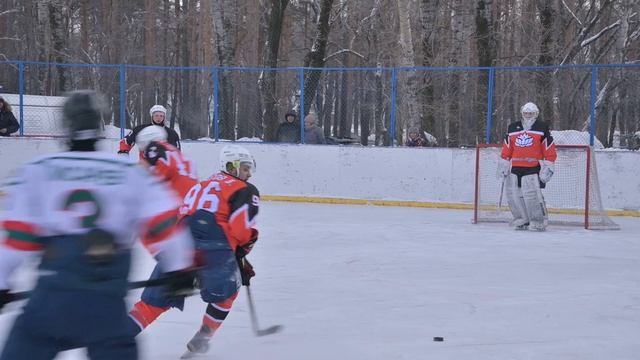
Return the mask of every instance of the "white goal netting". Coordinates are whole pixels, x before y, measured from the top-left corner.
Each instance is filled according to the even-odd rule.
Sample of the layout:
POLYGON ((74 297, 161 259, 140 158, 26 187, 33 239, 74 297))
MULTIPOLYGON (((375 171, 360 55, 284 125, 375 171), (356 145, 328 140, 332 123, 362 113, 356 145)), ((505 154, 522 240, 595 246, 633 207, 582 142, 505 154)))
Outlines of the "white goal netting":
MULTIPOLYGON (((589 146, 581 145, 557 145, 558 158, 555 163, 555 172, 553 177, 542 191, 548 210, 550 224, 571 225, 583 226, 588 229, 619 229, 618 225, 611 220, 604 209, 602 202, 595 158, 593 151, 589 146)), ((479 145, 476 150, 476 185, 474 207, 474 222, 507 222, 511 220, 511 215, 508 204, 506 192, 501 180, 497 176, 497 168, 501 147, 497 145, 479 145)))

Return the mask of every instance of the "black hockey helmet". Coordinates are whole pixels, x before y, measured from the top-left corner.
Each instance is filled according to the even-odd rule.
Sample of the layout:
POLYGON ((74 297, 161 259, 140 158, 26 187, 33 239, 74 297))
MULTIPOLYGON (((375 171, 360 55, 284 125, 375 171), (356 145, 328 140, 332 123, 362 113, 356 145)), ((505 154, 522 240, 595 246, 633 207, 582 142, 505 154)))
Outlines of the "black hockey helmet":
POLYGON ((103 108, 101 100, 99 96, 95 91, 89 90, 80 90, 69 93, 68 97, 63 106, 63 124, 71 140, 82 140, 97 139, 101 133, 102 125, 102 114, 103 108))

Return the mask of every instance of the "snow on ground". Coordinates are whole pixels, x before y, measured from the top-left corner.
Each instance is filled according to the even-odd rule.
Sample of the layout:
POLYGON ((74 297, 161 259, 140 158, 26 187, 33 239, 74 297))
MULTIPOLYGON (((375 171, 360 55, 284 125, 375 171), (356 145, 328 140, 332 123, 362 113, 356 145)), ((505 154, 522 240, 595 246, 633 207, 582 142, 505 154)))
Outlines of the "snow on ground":
MULTIPOLYGON (((552 227, 545 233, 512 231, 504 224, 471 225, 471 211, 406 208, 264 202, 258 223, 262 235, 250 258, 258 272, 252 286, 260 327, 283 324, 283 333, 257 338, 252 335, 245 292, 241 294, 227 320, 213 340, 210 355, 202 359, 320 360, 337 359, 457 359, 466 360, 637 359, 640 352, 640 243, 640 220, 636 218, 614 218, 623 228, 618 231, 591 231, 580 228, 552 227), (431 341, 434 336, 444 336, 444 342, 431 341)), ((188 302, 184 314, 173 309, 141 335, 142 359, 177 359, 199 325, 205 305, 194 296, 188 302)), ((136 261, 135 279, 142 279, 154 264, 146 254, 136 261)), ((15 312, 0 316, 0 339, 4 339, 15 312)), ((62 354, 58 359, 85 359, 81 351, 62 354)), ((129 300, 136 301, 137 292, 129 300)))

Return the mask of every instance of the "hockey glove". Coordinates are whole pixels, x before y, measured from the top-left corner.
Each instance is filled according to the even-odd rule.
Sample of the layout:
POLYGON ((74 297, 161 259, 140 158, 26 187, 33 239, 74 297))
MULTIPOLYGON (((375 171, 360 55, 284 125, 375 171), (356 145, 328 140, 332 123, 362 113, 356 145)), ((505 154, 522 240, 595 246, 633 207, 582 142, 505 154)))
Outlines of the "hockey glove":
POLYGON ((251 263, 244 256, 242 257, 237 257, 237 260, 241 275, 242 283, 243 286, 249 286, 250 284, 250 279, 256 275, 256 274, 251 263))
POLYGON ((541 162, 541 169, 539 174, 539 178, 542 183, 548 183, 551 179, 554 173, 554 163, 550 161, 544 160, 542 161, 541 162))
POLYGON ((196 285, 195 283, 196 269, 186 269, 166 273, 165 275, 169 281, 169 283, 166 287, 166 293, 165 295, 169 298, 181 298, 186 297, 192 295, 195 291, 196 285))
POLYGON ((7 304, 12 300, 8 289, 2 289, 4 290, 0 290, 0 310, 7 304))
POLYGON ((498 163, 497 176, 500 180, 501 179, 508 176, 510 174, 511 170, 511 162, 508 160, 501 158, 500 159, 498 163))
POLYGON ((129 154, 129 152, 128 151, 120 150, 119 152, 118 150, 118 155, 128 156, 129 154))
POLYGON ((258 238, 258 230, 254 229, 251 229, 252 234, 250 240, 245 244, 241 246, 238 246, 236 250, 236 257, 240 258, 244 257, 248 254, 249 254, 252 249, 258 238))

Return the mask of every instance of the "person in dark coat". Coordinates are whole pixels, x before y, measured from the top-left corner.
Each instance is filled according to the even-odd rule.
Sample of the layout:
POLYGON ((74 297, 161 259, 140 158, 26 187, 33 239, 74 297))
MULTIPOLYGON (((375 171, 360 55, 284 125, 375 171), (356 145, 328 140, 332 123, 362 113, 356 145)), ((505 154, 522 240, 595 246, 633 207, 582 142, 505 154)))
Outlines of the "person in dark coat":
POLYGON ((13 113, 10 104, 0 97, 0 136, 4 136, 7 137, 19 130, 20 126, 13 113))
POLYGON ((296 120, 297 117, 295 112, 288 112, 285 116, 285 122, 281 123, 278 128, 277 132, 276 141, 284 143, 300 143, 300 128, 298 123, 296 120))
POLYGON ((427 141, 421 136, 420 135, 420 131, 416 128, 411 128, 408 133, 408 137, 405 145, 409 147, 423 147, 427 146, 427 141))

